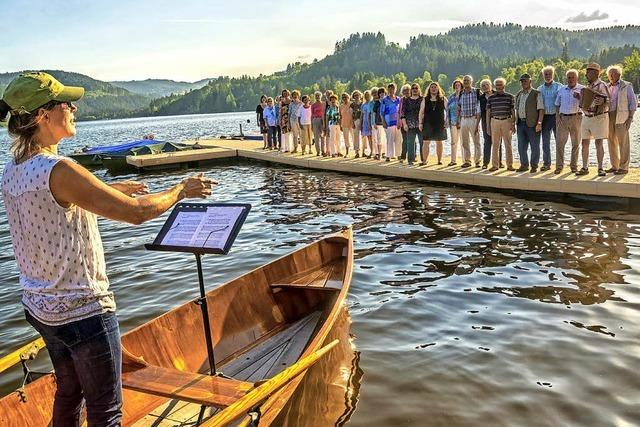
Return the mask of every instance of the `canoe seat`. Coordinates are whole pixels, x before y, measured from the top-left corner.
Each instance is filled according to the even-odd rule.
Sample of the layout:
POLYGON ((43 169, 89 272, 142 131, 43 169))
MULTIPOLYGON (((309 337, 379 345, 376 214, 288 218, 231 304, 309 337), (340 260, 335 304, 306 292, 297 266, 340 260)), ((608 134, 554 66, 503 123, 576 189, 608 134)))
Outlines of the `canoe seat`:
POLYGON ((124 388, 153 395, 185 401, 208 406, 227 407, 242 397, 254 387, 253 383, 246 382, 220 377, 180 371, 173 369, 151 365, 123 350, 123 363, 122 382, 124 388))
POLYGON ((342 257, 323 265, 321 268, 316 268, 297 273, 282 279, 270 285, 273 288, 294 288, 313 289, 333 291, 341 290, 344 280, 344 275, 346 264, 346 258, 342 257))

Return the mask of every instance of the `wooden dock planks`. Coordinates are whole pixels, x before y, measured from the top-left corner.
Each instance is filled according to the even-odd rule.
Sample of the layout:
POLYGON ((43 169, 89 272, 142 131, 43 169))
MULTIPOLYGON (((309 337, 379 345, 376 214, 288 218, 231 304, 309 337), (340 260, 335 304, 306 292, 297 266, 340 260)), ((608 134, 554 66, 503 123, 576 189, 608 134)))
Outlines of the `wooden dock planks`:
POLYGON ((174 164, 219 158, 236 157, 258 160, 304 168, 353 174, 415 180, 427 182, 470 186, 487 189, 536 191, 550 193, 608 197, 617 197, 640 200, 640 168, 632 168, 627 175, 615 175, 609 174, 605 177, 598 177, 595 168, 591 168, 589 175, 577 177, 567 168, 557 176, 551 171, 532 173, 509 172, 504 169, 494 172, 474 167, 463 169, 460 165, 449 167, 450 158, 444 158, 441 166, 435 163, 435 156, 430 157, 430 163, 425 166, 409 166, 396 160, 388 162, 364 158, 331 158, 319 157, 314 154, 301 155, 268 150, 262 150, 262 141, 215 140, 199 141, 199 144, 210 148, 188 152, 141 156, 127 162, 139 167, 174 164))

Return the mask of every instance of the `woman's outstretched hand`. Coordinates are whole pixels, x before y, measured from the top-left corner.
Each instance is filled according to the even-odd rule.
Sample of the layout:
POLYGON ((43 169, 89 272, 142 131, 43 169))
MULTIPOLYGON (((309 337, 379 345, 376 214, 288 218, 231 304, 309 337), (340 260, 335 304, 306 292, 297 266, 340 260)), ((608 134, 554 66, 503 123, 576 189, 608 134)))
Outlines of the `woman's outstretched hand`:
POLYGON ((143 182, 128 180, 113 184, 112 186, 124 194, 131 197, 139 195, 149 194, 149 189, 147 185, 143 182))
POLYGON ((218 184, 216 180, 206 177, 203 172, 198 174, 190 176, 186 178, 179 184, 182 188, 180 192, 181 199, 188 198, 205 198, 211 195, 213 186, 218 184))

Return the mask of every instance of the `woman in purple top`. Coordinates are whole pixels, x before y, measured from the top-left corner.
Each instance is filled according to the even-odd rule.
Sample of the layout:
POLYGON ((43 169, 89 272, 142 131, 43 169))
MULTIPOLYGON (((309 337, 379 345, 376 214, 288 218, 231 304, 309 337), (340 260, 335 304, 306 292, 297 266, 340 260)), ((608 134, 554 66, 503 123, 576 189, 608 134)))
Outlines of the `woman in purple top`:
POLYGON ((420 128, 419 114, 423 99, 419 85, 415 83, 410 86, 410 95, 403 98, 402 105, 401 119, 402 127, 407 137, 403 140, 403 152, 406 152, 409 165, 413 165, 416 155, 416 137, 419 137, 420 145, 422 148, 422 140, 420 128))

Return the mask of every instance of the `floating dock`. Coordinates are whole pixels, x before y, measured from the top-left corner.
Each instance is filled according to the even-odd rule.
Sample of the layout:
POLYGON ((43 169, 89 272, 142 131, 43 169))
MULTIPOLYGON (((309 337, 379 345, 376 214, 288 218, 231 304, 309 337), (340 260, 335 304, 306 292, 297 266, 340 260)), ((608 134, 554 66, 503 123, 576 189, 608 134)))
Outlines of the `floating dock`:
POLYGON ((430 156, 428 165, 422 166, 410 166, 397 160, 388 162, 365 158, 334 158, 317 156, 313 154, 302 155, 262 149, 263 141, 215 140, 198 140, 199 144, 211 148, 181 152, 127 157, 127 163, 142 170, 158 167, 172 167, 196 166, 201 162, 217 159, 238 157, 288 165, 296 167, 353 174, 406 179, 435 183, 461 185, 491 190, 514 190, 602 197, 618 197, 640 202, 640 169, 632 168, 627 175, 617 175, 609 174, 604 177, 598 177, 596 168, 591 168, 589 174, 584 176, 576 176, 566 166, 562 174, 554 175, 553 170, 535 173, 508 171, 504 168, 494 172, 475 167, 447 166, 450 158, 443 158, 443 165, 437 165, 435 156, 430 156))
POLYGON ((233 158, 238 157, 237 150, 217 147, 210 147, 200 149, 156 154, 152 154, 132 156, 127 156, 126 160, 128 164, 139 169, 146 169, 176 166, 178 165, 187 166, 190 164, 198 164, 202 162, 226 158, 233 158))

